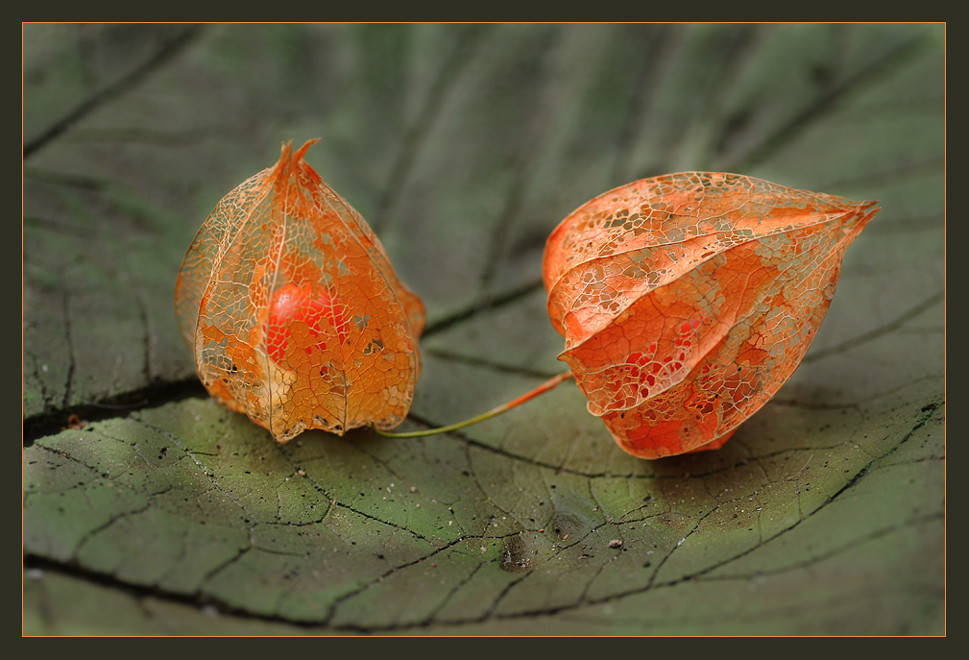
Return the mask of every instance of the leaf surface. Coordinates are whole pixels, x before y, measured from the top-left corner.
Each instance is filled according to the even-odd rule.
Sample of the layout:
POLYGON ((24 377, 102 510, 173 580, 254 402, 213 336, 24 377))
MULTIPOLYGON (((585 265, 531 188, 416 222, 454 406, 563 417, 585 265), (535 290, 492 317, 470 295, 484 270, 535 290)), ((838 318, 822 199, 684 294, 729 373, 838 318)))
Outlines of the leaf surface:
POLYGON ((33 634, 941 634, 945 632, 945 201, 944 25, 291 25, 121 26, 24 26, 24 633, 33 634), (560 370, 561 338, 549 322, 540 271, 545 239, 558 222, 586 200, 624 183, 676 171, 728 171, 854 199, 878 199, 883 209, 846 253, 837 295, 804 361, 788 383, 719 450, 646 462, 619 451, 577 387, 567 384, 506 415, 444 437, 401 442, 356 429, 342 437, 310 430, 282 447, 244 416, 219 407, 200 386, 171 308, 173 279, 200 222, 226 192, 267 165, 281 140, 323 138, 306 160, 372 224, 400 277, 425 300, 429 322, 421 340, 422 370, 406 428, 437 427, 516 397, 560 370))

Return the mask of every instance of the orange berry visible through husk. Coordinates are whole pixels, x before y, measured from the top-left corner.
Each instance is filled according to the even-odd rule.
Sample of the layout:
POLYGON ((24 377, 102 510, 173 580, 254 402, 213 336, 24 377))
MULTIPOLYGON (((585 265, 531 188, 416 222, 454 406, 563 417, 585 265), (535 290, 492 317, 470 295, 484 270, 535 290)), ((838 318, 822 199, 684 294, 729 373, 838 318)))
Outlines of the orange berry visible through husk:
POLYGON ((362 217, 302 160, 313 139, 294 152, 291 144, 284 144, 278 163, 248 179, 222 199, 203 224, 184 259, 176 286, 176 314, 182 335, 193 350, 198 375, 214 399, 231 410, 242 412, 271 432, 276 441, 285 442, 307 429, 316 428, 343 435, 346 430, 367 425, 386 430, 401 424, 411 405, 421 365, 417 342, 426 321, 422 301, 399 280, 381 244, 362 217))

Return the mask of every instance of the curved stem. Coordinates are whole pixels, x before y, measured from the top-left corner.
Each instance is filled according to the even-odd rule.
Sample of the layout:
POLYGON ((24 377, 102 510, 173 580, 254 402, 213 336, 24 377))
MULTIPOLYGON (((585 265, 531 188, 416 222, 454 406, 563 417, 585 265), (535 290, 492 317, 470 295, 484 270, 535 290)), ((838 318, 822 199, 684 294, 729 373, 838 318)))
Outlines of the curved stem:
POLYGON ((557 375, 523 395, 480 415, 446 426, 419 431, 395 433, 382 431, 372 426, 375 432, 382 436, 390 438, 410 438, 430 436, 463 428, 494 417, 514 408, 551 389, 572 377, 571 371, 557 375))

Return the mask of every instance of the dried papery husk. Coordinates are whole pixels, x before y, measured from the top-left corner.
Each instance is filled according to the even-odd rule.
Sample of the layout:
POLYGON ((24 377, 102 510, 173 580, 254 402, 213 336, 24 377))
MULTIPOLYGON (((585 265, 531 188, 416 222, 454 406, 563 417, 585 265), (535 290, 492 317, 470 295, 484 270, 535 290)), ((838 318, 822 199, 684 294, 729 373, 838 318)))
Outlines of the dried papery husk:
POLYGON ((223 198, 204 222, 183 261, 176 287, 176 313, 181 333, 194 352, 198 376, 213 397, 226 408, 243 413, 268 430, 278 442, 285 442, 307 429, 319 429, 338 434, 368 424, 385 430, 396 427, 409 412, 420 368, 418 341, 426 320, 422 303, 397 277, 383 248, 362 217, 302 159, 315 139, 293 152, 292 143, 284 144, 278 163, 250 178, 223 198))
POLYGON ((846 248, 877 213, 876 202, 857 202, 729 173, 688 172, 640 180, 602 194, 570 214, 547 239, 543 268, 550 320, 566 341, 559 358, 568 364, 592 414, 601 417, 621 448, 639 457, 656 458, 722 446, 739 425, 762 407, 794 372, 817 333, 834 294, 846 248))

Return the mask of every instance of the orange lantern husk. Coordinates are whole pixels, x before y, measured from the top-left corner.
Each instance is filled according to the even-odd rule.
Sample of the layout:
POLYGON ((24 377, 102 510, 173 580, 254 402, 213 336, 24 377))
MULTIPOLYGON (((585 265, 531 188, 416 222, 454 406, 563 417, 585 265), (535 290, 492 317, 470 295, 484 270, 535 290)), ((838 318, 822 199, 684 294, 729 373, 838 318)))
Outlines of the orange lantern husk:
POLYGON ((304 430, 316 428, 338 434, 368 424, 384 430, 398 426, 410 409, 420 368, 417 342, 426 320, 422 303, 397 277, 383 248, 362 217, 302 159, 313 139, 294 152, 291 143, 284 144, 277 164, 251 177, 221 200, 200 228, 182 263, 176 286, 176 314, 181 334, 193 350, 198 375, 212 397, 230 410, 242 412, 269 431, 278 442, 286 442, 304 430))
POLYGON ((570 214, 547 239, 543 268, 550 320, 565 339, 565 349, 558 358, 568 364, 592 414, 601 417, 619 446, 631 454, 649 459, 721 447, 740 424, 761 408, 793 373, 816 335, 834 294, 845 250, 877 212, 876 202, 855 202, 839 197, 795 189, 744 176, 725 173, 686 172, 637 181, 600 195, 570 214))

